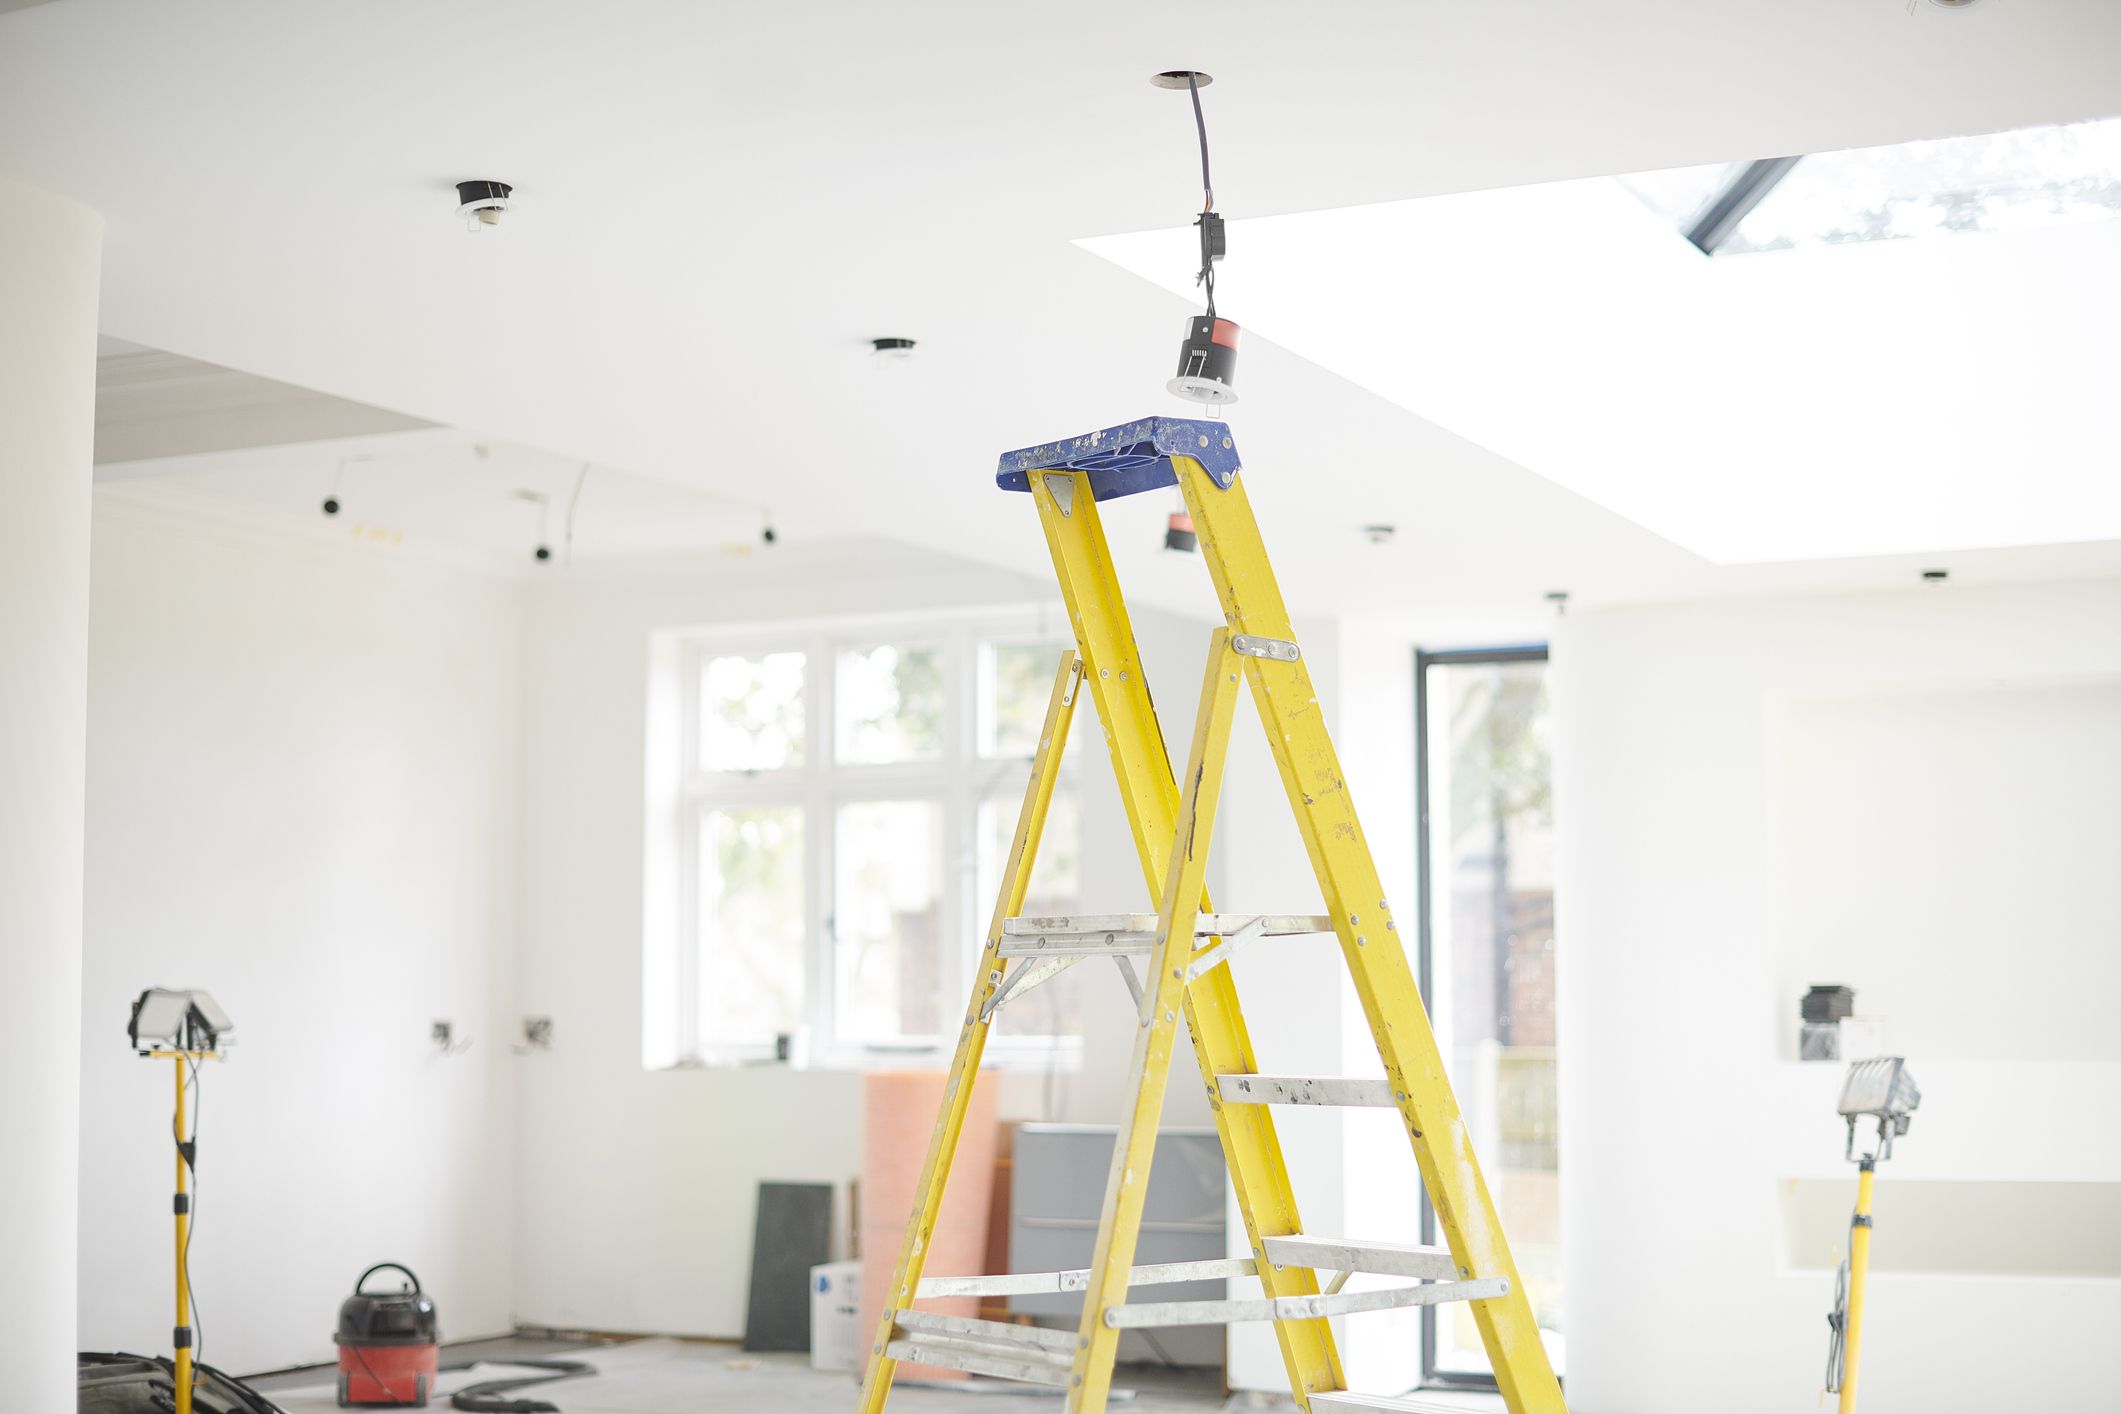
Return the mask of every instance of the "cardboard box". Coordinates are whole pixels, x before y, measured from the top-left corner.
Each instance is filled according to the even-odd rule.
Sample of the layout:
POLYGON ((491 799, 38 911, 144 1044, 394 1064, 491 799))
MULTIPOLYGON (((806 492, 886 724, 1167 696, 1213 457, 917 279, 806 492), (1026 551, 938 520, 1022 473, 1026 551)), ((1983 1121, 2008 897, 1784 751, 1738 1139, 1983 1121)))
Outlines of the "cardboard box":
POLYGON ((861 1264, 858 1260, 821 1264, 810 1269, 811 1312, 811 1361, 813 1370, 858 1373, 864 1369, 864 1338, 860 1318, 861 1264))

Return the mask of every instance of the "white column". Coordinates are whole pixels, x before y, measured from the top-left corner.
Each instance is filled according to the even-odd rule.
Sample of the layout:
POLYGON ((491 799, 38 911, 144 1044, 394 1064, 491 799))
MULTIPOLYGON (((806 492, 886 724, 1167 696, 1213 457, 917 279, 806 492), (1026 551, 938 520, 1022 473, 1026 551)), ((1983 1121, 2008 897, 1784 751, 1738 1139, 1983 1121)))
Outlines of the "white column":
POLYGON ((61 1410, 75 1407, 76 1297, 84 783, 91 481, 101 218, 76 204, 0 179, 0 966, 12 1079, 0 1088, 0 1221, 6 1225, 6 1279, 0 1282, 0 1368, 6 1371, 9 1407, 61 1410))

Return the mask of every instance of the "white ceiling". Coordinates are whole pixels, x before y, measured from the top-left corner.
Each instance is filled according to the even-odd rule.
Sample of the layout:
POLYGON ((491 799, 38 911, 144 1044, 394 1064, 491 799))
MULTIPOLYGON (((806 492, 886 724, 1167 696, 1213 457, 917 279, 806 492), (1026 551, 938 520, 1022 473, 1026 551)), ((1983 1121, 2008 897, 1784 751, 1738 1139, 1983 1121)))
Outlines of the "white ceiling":
POLYGON ((98 483, 115 494, 192 511, 220 512, 245 521, 263 516, 372 551, 470 564, 503 572, 542 573, 533 551, 542 543, 553 553, 543 566, 682 555, 749 556, 759 548, 763 525, 756 512, 685 486, 592 466, 531 448, 476 437, 455 429, 431 429, 163 458, 99 470, 98 483), (321 509, 328 495, 340 504, 334 515, 321 509))
MULTIPOLYGON (((1245 327, 1721 565, 1974 549, 2121 539, 2121 221, 1708 257, 1610 177, 1237 222, 1228 237, 1245 254, 1245 327)), ((1099 239, 1085 246, 1177 293, 1189 289, 1198 255, 1192 232, 1183 229, 1099 239)))
MULTIPOLYGON (((2121 111, 2121 8, 2106 0, 1982 4, 1954 13, 1901 0, 1621 0, 1572 8, 1543 3, 1151 6, 1133 4, 712 7, 667 0, 573 6, 383 0, 327 8, 250 0, 73 0, 0 17, 0 173, 72 196, 109 217, 103 327, 109 334, 494 438, 766 505, 792 534, 878 533, 1033 569, 1043 557, 1028 508, 990 489, 996 451, 1173 407, 1162 393, 1186 305, 1071 244, 1077 238, 1175 225, 1193 210, 1197 172, 1185 99, 1146 84, 1156 69, 1197 65, 1218 77, 1206 96, 1222 208, 1240 217, 2090 117, 2121 111), (453 215, 452 182, 476 176, 516 182, 521 204, 500 229, 470 237, 453 215), (922 341, 914 363, 879 374, 865 340, 889 333, 922 341)), ((1553 586, 1593 600, 1822 583, 1898 582, 1899 560, 1722 569, 1290 352, 1251 341, 1235 423, 1293 602, 1307 607, 1448 616, 1467 631, 1523 620, 1553 586), (1396 544, 1373 554, 1355 528, 1382 519, 1402 526, 1396 544)), ((1182 563, 1149 556, 1161 504, 1118 517, 1144 592, 1206 609, 1208 596, 1182 563)), ((1973 573, 2113 571, 2105 547, 1963 556, 1973 573)), ((1227 312, 1243 318, 1244 248, 1224 268, 1227 312)))

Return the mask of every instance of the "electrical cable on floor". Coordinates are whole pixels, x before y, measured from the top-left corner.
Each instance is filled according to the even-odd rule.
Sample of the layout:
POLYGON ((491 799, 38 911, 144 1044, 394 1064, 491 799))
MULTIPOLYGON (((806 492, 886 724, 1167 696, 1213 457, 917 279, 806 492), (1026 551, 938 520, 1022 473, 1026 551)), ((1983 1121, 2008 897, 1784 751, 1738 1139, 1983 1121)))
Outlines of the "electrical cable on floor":
POLYGON ((1165 1349, 1147 1328, 1136 1328, 1146 1343, 1166 1367, 1176 1369, 1180 1364, 1165 1349))
POLYGON ((453 1408, 478 1414, 557 1414, 557 1406, 545 1401, 532 1399, 507 1399, 500 1397, 517 1390, 596 1372, 595 1367, 588 1362, 567 1360, 510 1360, 505 1363, 551 1372, 527 1377, 511 1377, 482 1382, 455 1392, 450 1399, 453 1408))
MULTIPOLYGON (((240 1379, 216 1368, 195 1365, 195 1369, 203 1371, 217 1386, 232 1393, 256 1414, 284 1414, 280 1409, 263 1395, 240 1379)), ((230 1414, 237 1414, 236 1406, 230 1406, 230 1414)))

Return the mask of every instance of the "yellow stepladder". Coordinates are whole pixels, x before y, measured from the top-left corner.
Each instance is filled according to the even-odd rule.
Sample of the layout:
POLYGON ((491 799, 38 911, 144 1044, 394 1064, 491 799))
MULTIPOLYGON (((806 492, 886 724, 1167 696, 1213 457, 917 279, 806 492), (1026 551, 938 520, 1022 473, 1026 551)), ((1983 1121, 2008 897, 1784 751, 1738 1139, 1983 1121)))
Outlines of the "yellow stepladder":
POLYGON ((1246 494, 1231 432, 1222 422, 1152 418, 1004 455, 998 483, 1033 497, 1078 642, 1063 661, 887 1308, 872 1346, 859 1409, 881 1414, 901 1359, 1065 1388, 1069 1414, 1104 1411, 1123 1329, 1272 1320, 1297 1402, 1312 1412, 1406 1408, 1400 1400, 1348 1393, 1328 1319, 1335 1315, 1467 1300, 1511 1414, 1565 1414, 1564 1403, 1449 1082, 1246 494), (1067 967, 1097 956, 1117 961, 1140 1001, 1130 1111, 1119 1127, 1092 1266, 1078 1271, 925 1278, 922 1264, 993 1013, 1067 967), (1227 621, 1214 637, 1184 782, 1173 774, 1096 507, 1098 501, 1177 484, 1227 621), (1397 1108, 1447 1248, 1312 1235, 1303 1229, 1269 1107, 1286 1103, 1397 1108), (1018 918, 1079 683, 1094 694, 1143 873, 1158 913, 1018 918), (1384 1064, 1383 1080, 1260 1074, 1228 965, 1233 949, 1261 936, 1334 933, 1384 1064), (1211 831, 1240 683, 1249 685, 1328 910, 1326 915, 1214 914, 1203 888, 1211 831), (1247 1232, 1251 1258, 1136 1266, 1133 1261, 1179 1017, 1188 1026, 1247 1232), (1084 1291, 1082 1326, 1071 1333, 919 1310, 922 1298, 1084 1291), (1256 1275, 1261 1296, 1211 1301, 1129 1301, 1134 1287, 1256 1275), (1355 1271, 1405 1278, 1405 1285, 1347 1293, 1341 1285, 1355 1271))

